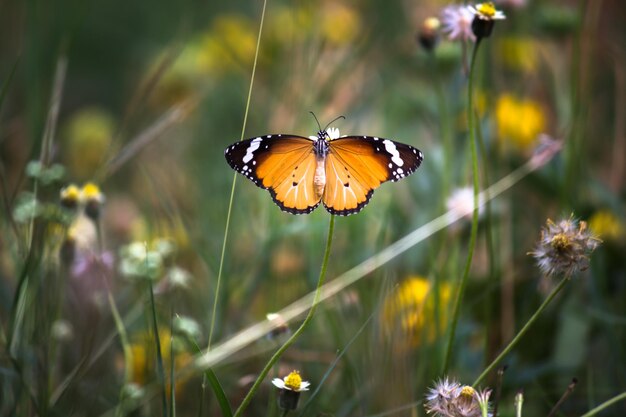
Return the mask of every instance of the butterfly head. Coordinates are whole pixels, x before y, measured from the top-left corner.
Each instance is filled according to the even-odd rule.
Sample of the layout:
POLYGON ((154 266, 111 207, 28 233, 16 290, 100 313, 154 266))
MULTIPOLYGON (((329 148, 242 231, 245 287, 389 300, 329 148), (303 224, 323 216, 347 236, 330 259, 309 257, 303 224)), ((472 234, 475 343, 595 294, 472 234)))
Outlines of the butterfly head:
POLYGON ((321 141, 330 139, 330 136, 326 130, 321 130, 317 132, 317 139, 321 141))
POLYGON ((340 137, 340 132, 338 128, 331 127, 318 131, 317 136, 318 140, 331 140, 336 139, 340 137))

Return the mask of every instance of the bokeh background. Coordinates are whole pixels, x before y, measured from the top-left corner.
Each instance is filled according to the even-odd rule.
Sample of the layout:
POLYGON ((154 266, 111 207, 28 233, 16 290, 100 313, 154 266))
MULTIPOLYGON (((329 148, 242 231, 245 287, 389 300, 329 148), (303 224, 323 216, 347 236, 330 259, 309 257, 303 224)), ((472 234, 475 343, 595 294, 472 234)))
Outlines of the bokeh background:
MULTIPOLYGON (((161 411, 149 287, 152 282, 166 373, 190 364, 200 348, 206 349, 213 319, 212 342, 219 343, 315 289, 330 216, 321 208, 307 217, 281 213, 265 192, 240 176, 236 183, 215 316, 213 309, 234 173, 224 161, 223 148, 241 138, 270 133, 316 134, 315 112, 322 125, 343 114, 346 118, 333 123, 344 134, 364 134, 394 139, 422 149, 426 160, 414 175, 398 183, 383 185, 362 213, 337 220, 328 273, 329 280, 380 251, 393 242, 448 210, 454 191, 472 184, 466 112, 467 60, 473 43, 448 40, 443 33, 433 51, 424 50, 415 39, 426 18, 440 15, 448 1, 267 1, 249 107, 246 111, 263 1, 0 1, 0 169, 3 205, 0 220, 0 313, 2 336, 0 359, 0 415, 155 415, 161 411), (95 183, 96 216, 59 206, 59 195, 65 186, 95 183)), ((481 213, 479 238, 458 328, 450 375, 469 384, 529 318, 556 282, 543 276, 530 255, 547 219, 580 218, 604 243, 507 359, 499 415, 513 415, 513 395, 523 389, 525 416, 547 415, 574 376, 580 382, 561 408, 560 415, 578 415, 626 389, 625 181, 626 134, 626 10, 621 0, 587 1, 510 0, 496 3, 508 16, 480 46, 476 74, 476 112, 481 134, 481 187, 485 187, 520 167, 540 144, 541 133, 564 143, 562 152, 491 203, 489 213, 481 213)), ((298 412, 308 415, 426 415, 420 401, 441 372, 451 306, 467 251, 470 221, 463 218, 324 302, 311 325, 270 374, 283 377, 294 368, 320 392, 303 394, 298 412)), ((212 367, 232 405, 236 407, 284 334, 277 330, 212 367)), ((213 392, 198 372, 175 379, 177 415, 221 415, 213 392)), ((267 381, 253 400, 247 415, 277 415, 277 390, 267 381)), ((624 402, 600 415, 626 415, 624 402)), ((483 384, 495 387, 493 374, 483 384)))

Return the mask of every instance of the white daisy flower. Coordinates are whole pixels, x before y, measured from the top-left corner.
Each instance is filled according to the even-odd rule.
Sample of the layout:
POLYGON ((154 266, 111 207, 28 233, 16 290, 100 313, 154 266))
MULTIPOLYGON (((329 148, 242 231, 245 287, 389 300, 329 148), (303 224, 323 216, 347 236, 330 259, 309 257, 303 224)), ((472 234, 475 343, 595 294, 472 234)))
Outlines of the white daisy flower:
POLYGON ((485 3, 480 3, 475 6, 471 6, 471 5, 467 7, 473 15, 482 20, 502 20, 507 18, 502 11, 497 10, 492 2, 487 2, 485 3))
POLYGON ((278 378, 274 378, 271 383, 278 388, 281 389, 297 392, 306 391, 309 389, 310 383, 307 381, 303 381, 298 371, 295 370, 282 379, 278 378))

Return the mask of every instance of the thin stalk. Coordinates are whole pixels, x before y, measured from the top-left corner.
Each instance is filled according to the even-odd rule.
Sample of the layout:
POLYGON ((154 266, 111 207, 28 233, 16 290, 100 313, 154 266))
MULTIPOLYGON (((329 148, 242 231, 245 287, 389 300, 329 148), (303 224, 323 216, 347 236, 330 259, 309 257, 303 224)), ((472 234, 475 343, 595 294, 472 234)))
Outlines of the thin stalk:
MULTIPOLYGON (((498 278, 496 275, 496 253, 493 238, 493 220, 491 206, 491 199, 486 191, 485 208, 485 234, 487 249, 489 270, 488 268, 488 282, 494 284, 498 278)), ((492 321, 494 303, 492 294, 488 294, 484 304, 485 326, 487 330, 485 337, 485 363, 489 360, 490 346, 490 339, 493 329, 492 321)), ((485 189, 487 189, 490 181, 489 168, 490 159, 487 153, 487 149, 485 145, 481 127, 480 120, 477 124, 476 130, 482 165, 483 182, 485 189)), ((473 116, 479 120, 477 113, 473 116)))
POLYGON ((566 276, 560 282, 548 296, 523 327, 505 348, 478 377, 473 383, 472 386, 478 385, 493 368, 498 365, 503 358, 512 350, 534 323, 552 300, 561 290, 570 278, 566 276))
POLYGON ((626 392, 624 392, 610 399, 598 406, 581 416, 582 417, 589 417, 597 415, 598 413, 616 403, 622 400, 626 400, 626 392))
POLYGON ((166 417, 168 415, 167 400, 165 381, 165 375, 162 352, 160 343, 160 339, 158 329, 158 324, 156 314, 156 309, 152 282, 150 279, 148 283, 150 297, 151 315, 155 340, 157 359, 157 374, 159 382, 161 386, 162 410, 162 416, 166 417))
POLYGON ((550 412, 547 417, 551 417, 555 416, 561 406, 569 396, 570 396, 578 382, 576 378, 574 378, 564 393, 554 406, 550 412))
MULTIPOLYGON (((231 215, 237 178, 237 174, 235 172, 233 179, 227 214, 223 243, 220 259, 217 278, 215 293, 211 317, 209 334, 207 346, 207 350, 210 350, 214 328, 220 287, 227 241, 231 215)), ((254 59, 250 83, 247 98, 246 105, 240 139, 243 140, 246 128, 252 92, 257 64, 261 38, 266 8, 267 0, 264 0, 263 5, 254 59)))
MULTIPOLYGON (((209 333, 207 345, 207 351, 210 351, 215 325, 215 320, 221 285, 221 281, 229 229, 237 177, 237 172, 233 176, 224 232, 223 243, 221 251, 216 284, 211 316, 209 333)), ((246 127, 257 64, 261 37, 263 27, 266 8, 267 0, 264 0, 258 34, 257 41, 250 82, 246 103, 240 139, 243 140, 246 127)), ((206 373, 203 373, 202 384, 202 393, 200 401, 200 405, 198 415, 200 417, 202 413, 204 401, 204 393, 207 381, 206 373)))
POLYGON ((473 94, 473 77, 477 52, 482 38, 478 37, 474 46, 470 66, 468 81, 468 101, 467 114, 471 153, 474 201, 470 238, 468 250, 468 254, 463 274, 460 281, 454 306, 443 370, 443 374, 447 374, 449 368, 451 355, 460 311, 460 307, 462 300, 473 257, 474 250, 477 236, 478 226, 479 190, 478 168, 477 149, 475 136, 474 117, 473 94))
POLYGON ((273 366, 287 349, 295 342, 311 321, 314 315, 320 300, 321 289, 324 283, 326 274, 334 230, 335 216, 331 215, 328 234, 325 251, 315 293, 311 307, 306 317, 298 329, 292 335, 275 353, 266 364, 248 393, 232 417, 238 417, 242 415, 261 384, 273 366))

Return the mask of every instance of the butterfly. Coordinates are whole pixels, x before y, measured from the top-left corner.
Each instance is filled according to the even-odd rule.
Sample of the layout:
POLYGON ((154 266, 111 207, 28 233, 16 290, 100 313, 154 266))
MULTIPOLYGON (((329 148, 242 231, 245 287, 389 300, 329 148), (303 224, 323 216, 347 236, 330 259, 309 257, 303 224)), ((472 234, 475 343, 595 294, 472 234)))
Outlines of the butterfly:
POLYGON ((412 146, 382 138, 366 136, 344 136, 336 138, 337 129, 320 129, 315 138, 286 134, 276 134, 255 137, 232 144, 226 148, 224 154, 229 165, 237 172, 244 175, 259 187, 268 190, 273 200, 281 210, 294 214, 309 214, 322 202, 327 211, 334 215, 345 216, 359 212, 365 207, 380 184, 387 181, 397 181, 413 173, 423 161, 423 153, 412 146))

